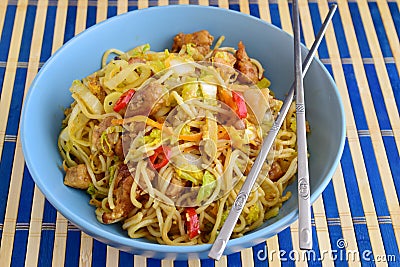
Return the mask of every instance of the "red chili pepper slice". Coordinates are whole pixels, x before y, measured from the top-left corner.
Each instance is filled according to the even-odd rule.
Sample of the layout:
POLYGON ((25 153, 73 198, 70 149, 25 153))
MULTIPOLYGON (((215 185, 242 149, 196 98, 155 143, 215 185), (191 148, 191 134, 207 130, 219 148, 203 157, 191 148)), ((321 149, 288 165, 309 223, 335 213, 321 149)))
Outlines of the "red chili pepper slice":
POLYGON ((232 90, 232 95, 233 99, 236 104, 238 109, 237 110, 237 114, 240 119, 246 118, 247 116, 247 109, 246 104, 241 93, 233 91, 232 90))
POLYGON ((115 112, 119 112, 120 111, 127 106, 129 102, 135 93, 135 90, 133 89, 131 89, 122 94, 120 98, 118 99, 113 108, 115 112))
POLYGON ((169 161, 171 150, 168 146, 161 146, 154 150, 154 154, 153 155, 149 157, 149 159, 152 164, 153 168, 157 170, 165 166, 169 161))
POLYGON ((185 209, 186 222, 187 230, 188 234, 190 239, 192 239, 199 235, 200 233, 200 225, 197 213, 196 212, 195 208, 191 207, 185 209))

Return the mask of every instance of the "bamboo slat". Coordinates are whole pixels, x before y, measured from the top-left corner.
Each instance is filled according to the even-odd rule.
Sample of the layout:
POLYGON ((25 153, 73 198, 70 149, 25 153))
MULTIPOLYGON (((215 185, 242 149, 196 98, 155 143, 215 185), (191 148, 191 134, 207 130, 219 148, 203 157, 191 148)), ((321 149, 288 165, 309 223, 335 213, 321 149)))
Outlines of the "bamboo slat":
POLYGON ((158 0, 158 6, 165 6, 169 4, 169 1, 167 0, 158 0))
POLYGON ((166 260, 161 260, 161 267, 174 267, 174 261, 170 259, 164 259, 166 260))
POLYGON ((89 236, 83 232, 81 232, 81 243, 80 250, 79 267, 88 267, 92 266, 92 258, 93 254, 92 253, 93 245, 93 241, 92 237, 89 236))
POLYGON ((207 6, 209 5, 209 1, 207 0, 198 0, 198 4, 200 5, 207 6))
POLYGON ((222 256, 219 261, 215 261, 215 267, 226 267, 228 266, 227 261, 227 256, 222 256))
POLYGON ((2 32, 4 24, 5 16, 6 15, 7 3, 6 1, 2 1, 1 3, 0 1, 0 41, 2 37, 2 32))
POLYGON ((240 12, 244 13, 245 14, 250 14, 249 4, 248 0, 239 0, 239 4, 240 12))
POLYGON ((19 52, 21 44, 22 36, 28 1, 26 0, 21 0, 18 5, 15 17, 11 41, 10 46, 9 53, 6 65, 6 72, 4 76, 3 84, 3 88, 1 93, 0 102, 0 161, 2 157, 3 147, 10 106, 11 102, 13 86, 14 84, 17 66, 19 52))
POLYGON ((190 259, 192 260, 188 260, 188 266, 191 267, 201 267, 201 263, 199 259, 190 259))
POLYGON ((119 0, 117 6, 117 14, 122 14, 127 12, 128 10, 128 0, 119 0))
MULTIPOLYGON (((65 256, 67 236, 68 226, 68 221, 57 211, 56 224, 55 235, 54 240, 53 253, 52 266, 64 266, 65 260, 65 256)), ((66 23, 68 4, 68 0, 61 0, 58 2, 54 31, 52 51, 52 55, 56 51, 62 46, 63 42, 66 23)))
POLYGON ((279 250, 280 252, 279 246, 278 237, 279 236, 275 235, 274 236, 266 240, 268 251, 268 258, 269 266, 273 267, 277 267, 281 266, 281 261, 279 255, 279 250))
MULTIPOLYGON (((3 145, 11 100, 17 65, 19 51, 21 46, 22 34, 24 28, 23 24, 25 20, 27 7, 27 1, 25 0, 20 2, 17 8, 15 18, 10 47, 3 84, 2 94, 0 100, 0 158, 2 157, 3 145)), ((1 242, 0 247, 0 262, 6 266, 10 265, 13 247, 16 224, 23 174, 23 169, 13 167, 7 201, 7 207, 5 215, 1 242)), ((24 161, 23 157, 14 157, 13 166, 22 166, 24 161)), ((22 154, 22 149, 18 139, 17 141, 16 152, 22 154)))
POLYGON ((246 267, 254 267, 253 255, 253 251, 252 248, 246 248, 248 249, 241 250, 241 260, 242 264, 245 263, 246 267))
POLYGON ((219 7, 227 9, 229 9, 229 0, 219 0, 218 3, 219 7))
POLYGON ((106 267, 111 267, 118 266, 119 260, 119 250, 115 248, 108 246, 107 247, 107 252, 106 263, 106 267))
MULTIPOLYGON (((44 207, 44 196, 35 185, 29 231, 27 249, 25 261, 25 265, 30 264, 37 265, 38 260, 41 237, 43 211, 44 207)), ((44 0, 38 2, 37 14, 36 14, 31 47, 25 89, 29 88, 39 68, 40 54, 44 32, 48 1, 44 0)), ((15 166, 16 168, 20 168, 23 173, 24 164, 19 166, 15 166)), ((22 157, 23 155, 16 154, 14 157, 22 157)))
MULTIPOLYGON (((136 255, 134 257, 134 266, 146 266, 146 258, 142 256, 136 255)), ((172 265, 173 267, 173 262, 172 265)))
POLYGON ((147 8, 148 6, 148 1, 146 0, 138 0, 138 9, 140 9, 147 8))
MULTIPOLYGON (((346 242, 347 246, 346 245, 346 250, 351 251, 359 251, 355 235, 349 204, 346 188, 344 183, 344 179, 342 171, 341 165, 339 165, 335 172, 335 173, 332 179, 336 198, 339 215, 340 219, 343 238, 346 242)), ((361 266, 361 263, 355 261, 349 260, 348 263, 349 266, 361 266)))
POLYGON ((271 18, 270 14, 269 5, 268 1, 259 0, 258 3, 260 18, 263 20, 268 21, 266 22, 271 23, 271 18))

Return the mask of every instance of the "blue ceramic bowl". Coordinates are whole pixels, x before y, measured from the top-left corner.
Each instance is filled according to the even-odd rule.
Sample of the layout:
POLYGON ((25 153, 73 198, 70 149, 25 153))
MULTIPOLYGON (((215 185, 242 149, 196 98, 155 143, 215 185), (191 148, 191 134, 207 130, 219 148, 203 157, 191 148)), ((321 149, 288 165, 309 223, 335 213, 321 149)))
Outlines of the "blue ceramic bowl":
MULTIPOLYGON (((161 51, 172 46, 172 37, 179 32, 190 32, 206 29, 216 37, 226 35, 225 45, 236 46, 239 41, 243 40, 251 57, 258 58, 266 68, 266 75, 272 82, 272 89, 282 100, 293 80, 293 38, 279 29, 256 18, 233 11, 211 7, 191 6, 169 6, 151 8, 132 12, 109 19, 88 29, 68 42, 50 58, 42 68, 32 84, 26 99, 23 111, 21 128, 23 149, 28 168, 35 182, 50 203, 69 220, 87 234, 107 244, 128 252, 155 258, 172 258, 180 260, 191 258, 206 258, 211 245, 177 246, 159 245, 144 239, 131 239, 119 224, 113 225, 103 225, 96 220, 93 207, 88 204, 89 197, 82 191, 70 188, 63 184, 62 160, 57 149, 57 140, 63 117, 63 109, 72 103, 69 88, 74 79, 80 79, 99 69, 103 52, 111 47, 125 51, 143 43, 150 43, 152 50, 161 51)), ((310 156, 311 202, 315 201, 328 184, 341 156, 345 135, 344 111, 337 88, 330 75, 321 63, 315 58, 304 81, 306 95, 307 115, 312 131, 308 138, 310 156)), ((259 228, 243 237, 229 240, 225 254, 229 254, 257 244, 278 233, 296 220, 298 215, 297 202, 297 185, 294 183, 287 188, 295 194, 284 204, 278 216, 266 222, 259 228)), ((303 59, 308 51, 303 47, 303 59)))

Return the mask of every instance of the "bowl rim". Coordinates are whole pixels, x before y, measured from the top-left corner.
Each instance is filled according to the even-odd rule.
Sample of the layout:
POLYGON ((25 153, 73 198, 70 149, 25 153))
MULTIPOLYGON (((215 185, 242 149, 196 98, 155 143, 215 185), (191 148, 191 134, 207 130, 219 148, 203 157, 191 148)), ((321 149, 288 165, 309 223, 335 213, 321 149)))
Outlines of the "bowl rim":
MULTIPOLYGON (((34 92, 41 74, 57 59, 65 48, 79 41, 82 35, 87 33, 121 18, 125 16, 132 16, 132 14, 140 13, 157 12, 161 10, 178 9, 193 9, 216 10, 231 15, 240 16, 244 16, 251 20, 254 20, 265 25, 276 29, 292 38, 290 34, 272 24, 252 15, 242 13, 238 11, 211 6, 185 5, 169 5, 167 6, 158 6, 135 10, 109 18, 86 29, 69 40, 48 59, 37 74, 30 86, 23 105, 20 125, 21 129, 21 140, 23 152, 28 169, 35 183, 49 202, 67 219, 83 231, 96 239, 106 239, 111 242, 110 245, 121 246, 155 252, 168 253, 182 253, 182 246, 166 245, 156 243, 144 242, 139 239, 133 239, 128 237, 120 236, 116 234, 99 228, 92 224, 88 223, 83 219, 75 214, 69 211, 48 188, 44 185, 43 180, 35 178, 39 176, 39 172, 32 162, 32 155, 28 148, 27 139, 29 135, 26 124, 27 111, 29 108, 31 96, 34 92)), ((262 238, 265 239, 276 234, 297 220, 298 214, 297 208, 272 224, 249 233, 241 237, 228 240, 227 248, 240 246, 244 249, 244 243, 255 245, 253 240, 262 238)), ((339 163, 344 148, 346 128, 344 110, 343 104, 337 87, 332 77, 320 60, 314 56, 314 61, 319 65, 326 74, 332 86, 339 101, 339 111, 342 118, 342 127, 340 144, 334 161, 325 178, 310 197, 311 204, 315 202, 325 189, 329 183, 339 163)), ((185 246, 184 253, 186 254, 203 252, 209 250, 213 244, 199 244, 201 245, 185 246)), ((302 48, 308 50, 302 43, 302 48)))

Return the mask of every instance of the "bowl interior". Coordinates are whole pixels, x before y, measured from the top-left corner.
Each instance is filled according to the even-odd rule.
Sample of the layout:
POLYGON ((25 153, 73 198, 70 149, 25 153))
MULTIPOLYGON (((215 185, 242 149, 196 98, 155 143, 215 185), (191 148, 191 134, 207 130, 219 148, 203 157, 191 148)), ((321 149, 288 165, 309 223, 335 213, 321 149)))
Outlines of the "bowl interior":
MULTIPOLYGON (((50 202, 68 219, 87 233, 104 242, 123 250, 158 258, 170 257, 180 259, 185 259, 190 256, 205 258, 209 245, 185 247, 160 246, 144 239, 134 240, 129 238, 119 225, 103 225, 96 220, 93 207, 88 204, 89 197, 83 192, 63 185, 62 161, 57 148, 57 140, 63 117, 63 110, 73 102, 68 89, 74 79, 81 79, 99 68, 103 52, 110 48, 115 48, 125 51, 143 43, 149 43, 152 50, 161 51, 171 47, 173 36, 180 32, 190 32, 206 29, 217 38, 223 34, 227 38, 223 45, 236 46, 241 39, 246 46, 249 55, 260 60, 266 70, 266 75, 272 82, 271 88, 279 98, 283 99, 293 80, 293 46, 292 37, 275 27, 255 18, 232 11, 208 7, 192 6, 167 6, 147 9, 128 13, 108 20, 92 27, 71 40, 47 61, 33 82, 25 102, 22 120, 22 143, 27 164, 35 182, 50 202)), ((311 127, 311 133, 308 138, 310 157, 311 201, 315 200, 327 185, 339 160, 342 151, 344 138, 344 121, 343 108, 335 85, 327 71, 318 60, 314 60, 304 81, 307 110, 306 115, 311 127)), ((293 192, 293 197, 284 204, 278 216, 266 222, 260 229, 241 238, 229 241, 227 251, 229 253, 254 245, 277 233, 296 219, 297 213, 297 184, 291 184, 288 189, 293 192)), ((302 52, 304 58, 307 52, 305 47, 302 52)))

